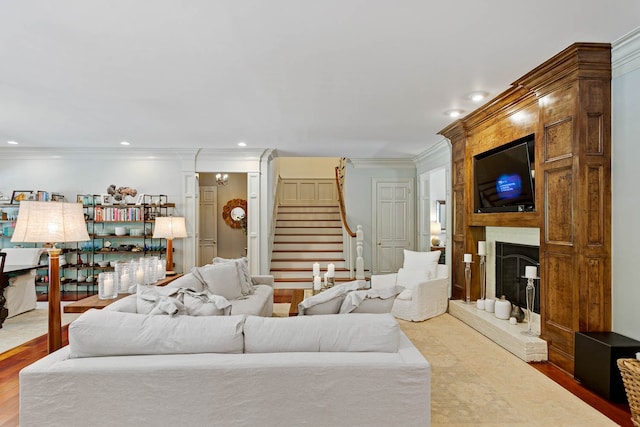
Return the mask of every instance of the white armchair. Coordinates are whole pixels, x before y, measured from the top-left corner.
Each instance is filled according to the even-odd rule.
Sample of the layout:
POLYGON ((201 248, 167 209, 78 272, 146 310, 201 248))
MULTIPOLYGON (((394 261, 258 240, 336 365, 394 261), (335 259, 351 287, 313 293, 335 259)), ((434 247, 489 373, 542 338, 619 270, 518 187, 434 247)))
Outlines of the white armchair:
POLYGON ((422 321, 447 312, 449 294, 448 287, 449 269, 447 265, 437 264, 435 278, 427 280, 418 279, 409 272, 401 270, 397 273, 371 276, 371 289, 380 289, 398 285, 407 288, 397 296, 393 304, 391 312, 395 317, 410 321, 422 321))
MULTIPOLYGON (((8 317, 12 317, 25 312, 35 309, 37 305, 37 300, 35 284, 35 280, 36 272, 33 270, 9 279, 9 286, 4 290, 6 301, 5 305, 8 310, 8 317)), ((6 253, 5 267, 12 265, 37 265, 43 250, 40 248, 6 248, 1 251, 6 253)))

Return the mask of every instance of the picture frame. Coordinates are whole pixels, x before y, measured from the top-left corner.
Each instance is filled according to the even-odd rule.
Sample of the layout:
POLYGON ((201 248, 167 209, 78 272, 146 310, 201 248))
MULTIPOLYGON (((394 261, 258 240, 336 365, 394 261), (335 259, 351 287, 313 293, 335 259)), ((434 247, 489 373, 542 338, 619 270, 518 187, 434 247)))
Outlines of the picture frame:
POLYGON ((35 201, 37 198, 37 192, 34 190, 14 190, 11 199, 10 204, 18 204, 24 200, 30 200, 35 201))
POLYGON ((65 196, 61 194, 57 193, 51 193, 51 201, 54 202, 64 202, 65 200, 65 196))
POLYGON ((144 193, 139 193, 136 197, 135 204, 138 205, 142 205, 144 201, 144 193))
POLYGON ((107 194, 102 194, 100 197, 100 204, 105 205, 107 205, 112 204, 112 200, 111 195, 107 194))

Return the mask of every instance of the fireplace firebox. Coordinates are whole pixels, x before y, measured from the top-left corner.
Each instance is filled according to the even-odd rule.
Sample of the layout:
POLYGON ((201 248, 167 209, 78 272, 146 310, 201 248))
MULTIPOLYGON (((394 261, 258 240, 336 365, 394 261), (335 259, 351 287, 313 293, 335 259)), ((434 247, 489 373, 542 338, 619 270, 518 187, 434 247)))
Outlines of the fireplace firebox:
MULTIPOLYGON (((526 309, 526 291, 527 279, 524 278, 526 266, 534 266, 539 267, 539 246, 535 246, 502 242, 496 242, 496 297, 503 295, 512 303, 526 309)), ((533 308, 534 313, 540 313, 540 294, 539 281, 535 282, 535 298, 533 308)))

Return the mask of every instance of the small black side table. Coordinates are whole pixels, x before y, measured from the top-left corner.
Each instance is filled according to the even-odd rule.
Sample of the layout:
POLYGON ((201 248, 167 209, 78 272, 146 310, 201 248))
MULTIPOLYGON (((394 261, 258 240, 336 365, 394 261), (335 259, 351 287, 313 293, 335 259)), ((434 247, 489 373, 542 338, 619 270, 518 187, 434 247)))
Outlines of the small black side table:
POLYGON ((612 332, 575 332, 575 351, 574 378, 579 381, 586 387, 612 402, 627 402, 626 394, 620 373, 616 363, 618 358, 635 358, 636 352, 640 352, 640 341, 612 332))

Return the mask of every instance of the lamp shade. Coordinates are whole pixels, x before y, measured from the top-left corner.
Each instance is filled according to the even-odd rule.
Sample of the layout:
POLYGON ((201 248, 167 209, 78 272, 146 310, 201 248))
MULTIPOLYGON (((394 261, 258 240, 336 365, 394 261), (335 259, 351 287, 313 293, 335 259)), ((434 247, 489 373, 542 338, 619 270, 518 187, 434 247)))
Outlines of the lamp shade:
POLYGON ((441 234, 442 232, 441 228, 441 224, 438 222, 431 222, 430 227, 430 234, 434 235, 441 234))
POLYGON ((86 227, 82 205, 77 203, 28 201, 21 201, 17 219, 11 242, 55 243, 85 241, 90 240, 86 227))
POLYGON ((185 221, 185 217, 157 217, 152 238, 164 238, 170 240, 177 238, 183 238, 187 237, 185 221))

